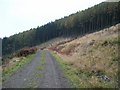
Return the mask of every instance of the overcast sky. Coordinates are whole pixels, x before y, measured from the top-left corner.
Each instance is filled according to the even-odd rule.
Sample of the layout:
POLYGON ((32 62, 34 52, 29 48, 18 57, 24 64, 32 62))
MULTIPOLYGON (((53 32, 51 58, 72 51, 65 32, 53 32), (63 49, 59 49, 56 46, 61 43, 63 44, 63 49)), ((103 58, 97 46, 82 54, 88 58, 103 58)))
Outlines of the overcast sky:
POLYGON ((78 11, 80 11, 92 6, 93 6, 102 2, 106 0, 0 0, 0 37, 4 37, 7 36, 7 37, 14 34, 28 30, 31 28, 37 28, 35 27, 40 26, 52 21, 56 20, 54 19, 59 19, 65 16, 67 16, 78 11))

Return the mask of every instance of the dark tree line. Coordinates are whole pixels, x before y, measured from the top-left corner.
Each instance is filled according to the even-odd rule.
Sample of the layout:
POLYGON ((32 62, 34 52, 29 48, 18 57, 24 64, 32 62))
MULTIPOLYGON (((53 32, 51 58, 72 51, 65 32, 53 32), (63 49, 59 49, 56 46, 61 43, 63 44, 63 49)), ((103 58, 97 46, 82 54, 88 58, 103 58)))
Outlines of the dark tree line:
POLYGON ((27 31, 21 32, 23 33, 16 34, 12 36, 8 37, 4 37, 3 40, 3 55, 11 54, 12 53, 24 47, 30 47, 41 44, 42 43, 47 41, 56 37, 62 37, 60 36, 67 37, 78 36, 82 35, 81 36, 87 33, 90 33, 101 30, 102 29, 118 23, 120 23, 120 16, 119 18, 120 12, 120 2, 104 2, 87 9, 68 16, 60 19, 53 22, 47 23, 47 24, 40 27, 38 26, 37 28, 33 28, 27 31))

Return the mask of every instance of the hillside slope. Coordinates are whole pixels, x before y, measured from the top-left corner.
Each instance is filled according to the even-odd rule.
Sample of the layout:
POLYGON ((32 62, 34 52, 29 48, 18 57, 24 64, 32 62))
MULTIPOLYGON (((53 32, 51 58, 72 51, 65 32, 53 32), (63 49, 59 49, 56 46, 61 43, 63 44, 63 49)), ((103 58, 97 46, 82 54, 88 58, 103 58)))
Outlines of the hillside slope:
POLYGON ((72 68, 76 68, 75 75, 80 79, 78 80, 79 84, 78 86, 83 87, 88 87, 86 88, 95 87, 106 87, 113 88, 118 87, 118 65, 119 61, 118 52, 118 47, 120 44, 120 39, 118 36, 120 33, 120 24, 118 24, 109 28, 106 28, 98 32, 92 33, 93 34, 88 34, 82 37, 79 37, 75 39, 68 42, 66 41, 62 43, 58 44, 54 44, 53 46, 49 47, 49 50, 51 50, 58 54, 62 59, 65 62, 72 68))
POLYGON ((101 3, 85 10, 77 12, 78 13, 72 14, 70 15, 61 19, 57 20, 53 22, 51 22, 40 27, 38 26, 37 28, 33 28, 29 30, 22 33, 16 34, 12 36, 3 38, 3 56, 8 55, 6 54, 11 54, 22 48, 26 47, 30 47, 38 45, 43 43, 51 39, 58 37, 65 37, 82 36, 88 33, 89 33, 93 32, 98 31, 106 27, 108 27, 115 24, 120 23, 120 16, 119 18, 120 12, 120 2, 104 2, 102 3, 101 3))

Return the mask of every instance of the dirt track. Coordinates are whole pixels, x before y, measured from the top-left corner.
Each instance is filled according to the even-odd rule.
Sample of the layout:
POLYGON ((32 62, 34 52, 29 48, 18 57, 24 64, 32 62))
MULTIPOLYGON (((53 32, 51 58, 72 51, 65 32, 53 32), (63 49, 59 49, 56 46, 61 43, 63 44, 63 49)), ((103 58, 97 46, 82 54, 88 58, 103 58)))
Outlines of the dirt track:
POLYGON ((45 51, 45 64, 42 65, 42 67, 40 63, 41 57, 41 53, 44 51, 38 51, 35 56, 33 60, 27 64, 22 68, 20 69, 11 76, 10 78, 3 82, 3 88, 70 88, 70 85, 61 68, 60 67, 59 63, 57 62, 56 62, 55 58, 51 55, 49 51, 45 51))

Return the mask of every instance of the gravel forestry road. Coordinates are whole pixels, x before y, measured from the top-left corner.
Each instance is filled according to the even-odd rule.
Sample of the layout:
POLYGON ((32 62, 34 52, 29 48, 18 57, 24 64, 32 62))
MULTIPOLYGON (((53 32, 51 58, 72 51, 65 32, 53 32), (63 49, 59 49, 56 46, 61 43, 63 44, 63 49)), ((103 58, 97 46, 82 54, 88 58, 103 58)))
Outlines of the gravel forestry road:
POLYGON ((62 70, 60 65, 59 64, 52 55, 49 51, 45 50, 46 51, 41 50, 37 52, 34 57, 29 63, 25 65, 11 76, 3 82, 3 83, 2 87, 5 88, 70 88, 70 83, 69 81, 65 76, 62 70), (42 63, 41 59, 42 57, 42 53, 44 52, 45 54, 44 64, 40 64, 42 63))

